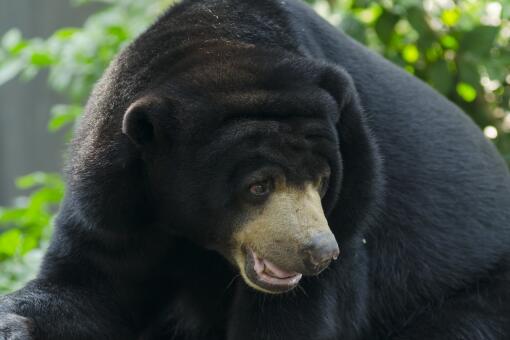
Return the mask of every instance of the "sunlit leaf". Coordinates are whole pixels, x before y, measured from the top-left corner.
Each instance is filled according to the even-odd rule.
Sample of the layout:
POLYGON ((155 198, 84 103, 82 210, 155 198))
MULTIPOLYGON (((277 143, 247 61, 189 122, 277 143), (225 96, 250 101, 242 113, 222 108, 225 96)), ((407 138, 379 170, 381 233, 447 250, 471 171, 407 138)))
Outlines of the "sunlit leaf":
POLYGON ((363 24, 368 25, 374 23, 381 14, 383 11, 382 7, 380 5, 373 3, 372 5, 367 8, 364 8, 356 12, 356 15, 360 20, 363 24))
POLYGON ((502 9, 501 17, 504 19, 510 19, 510 2, 506 1, 502 1, 503 8, 502 9))
POLYGON ((457 49, 459 45, 457 39, 454 37, 450 35, 443 35, 440 40, 442 45, 447 48, 450 49, 456 50, 457 49))
POLYGON ((12 229, 7 231, 0 234, 0 258, 5 257, 10 257, 14 255, 20 247, 22 240, 22 236, 20 230, 16 229, 12 229))
POLYGON ((129 36, 129 35, 124 27, 120 26, 111 26, 107 28, 107 33, 111 35, 117 37, 115 38, 121 41, 122 41, 126 40, 129 36))
POLYGON ((471 102, 475 100, 477 96, 477 92, 475 88, 468 84, 463 82, 461 82, 457 85, 456 89, 458 94, 461 98, 467 102, 471 102))
POLYGON ((418 49, 415 45, 406 45, 402 51, 402 56, 405 61, 409 63, 414 63, 419 60, 420 54, 420 53, 418 49))
POLYGON ((443 50, 442 50, 441 46, 436 43, 426 50, 426 57, 429 62, 434 62, 440 58, 442 57, 443 50))
POLYGON ((13 208, 5 209, 5 208, 0 210, 0 230, 1 230, 3 226, 4 228, 9 224, 22 218, 23 218, 25 211, 25 209, 21 208, 13 208))
POLYGON ((75 34, 80 31, 79 29, 75 28, 63 28, 58 30, 52 35, 56 38, 60 40, 65 40, 69 39, 75 35, 73 34, 75 34))
POLYGON ((40 51, 32 53, 30 60, 33 65, 40 67, 45 67, 51 65, 54 61, 52 56, 48 53, 42 52, 43 51, 40 51))
POLYGON ((36 186, 45 185, 58 187, 62 185, 62 181, 58 174, 53 174, 41 172, 35 172, 28 175, 20 177, 16 180, 16 184, 18 188, 23 189, 28 189, 32 188, 36 186))
POLYGON ((442 12, 441 17, 442 22, 447 26, 454 26, 459 21, 460 15, 458 8, 454 8, 450 9, 447 9, 442 12))
POLYGON ((50 131, 56 131, 62 128, 67 125, 72 124, 75 120, 81 113, 83 109, 83 106, 71 105, 57 105, 52 108, 51 114, 51 118, 49 122, 48 127, 50 131))
POLYGON ((27 42, 23 41, 22 35, 19 29, 14 28, 5 33, 1 41, 1 46, 11 53, 16 54, 20 51, 27 46, 27 42))

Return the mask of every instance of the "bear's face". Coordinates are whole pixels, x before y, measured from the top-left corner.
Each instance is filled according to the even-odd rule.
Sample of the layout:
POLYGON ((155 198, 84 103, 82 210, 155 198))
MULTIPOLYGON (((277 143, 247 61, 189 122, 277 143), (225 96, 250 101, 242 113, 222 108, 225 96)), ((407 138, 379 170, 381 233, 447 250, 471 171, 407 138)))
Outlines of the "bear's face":
POLYGON ((137 147, 144 161, 160 225, 174 233, 187 238, 199 245, 219 252, 238 269, 247 284, 261 292, 276 293, 288 291, 296 286, 303 275, 318 275, 339 254, 338 245, 326 219, 325 209, 332 206, 341 180, 341 165, 335 121, 338 102, 307 73, 318 72, 312 67, 304 68, 296 58, 274 64, 274 57, 241 50, 226 58, 204 58, 200 64, 186 65, 185 69, 156 85, 133 102, 124 114, 123 131, 137 147))

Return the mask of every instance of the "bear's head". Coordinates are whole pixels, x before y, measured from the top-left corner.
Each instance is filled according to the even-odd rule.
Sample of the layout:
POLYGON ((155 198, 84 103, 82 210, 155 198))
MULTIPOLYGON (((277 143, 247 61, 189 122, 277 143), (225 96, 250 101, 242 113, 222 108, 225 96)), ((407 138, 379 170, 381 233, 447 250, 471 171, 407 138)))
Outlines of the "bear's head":
MULTIPOLYGON (((337 67, 283 51, 258 48, 248 45, 235 46, 213 43, 208 46, 179 52, 187 57, 165 65, 163 58, 157 62, 158 73, 150 72, 151 66, 147 66, 144 86, 124 96, 122 115, 107 117, 98 113, 94 121, 113 122, 100 139, 101 129, 92 134, 83 125, 74 147, 79 149, 85 144, 96 164, 115 164, 130 173, 129 184, 114 184, 102 183, 103 190, 117 192, 126 199, 134 196, 129 190, 137 190, 135 203, 114 209, 126 225, 137 220, 144 209, 143 218, 174 235, 188 239, 202 247, 217 251, 237 268, 248 285, 262 292, 277 293, 288 291, 296 286, 303 275, 317 275, 339 256, 339 248, 334 233, 328 224, 328 215, 337 204, 343 175, 343 169, 338 128, 343 112, 356 105, 356 96, 350 77, 337 67), (105 140, 112 140, 112 146, 105 147, 105 140), (109 133, 115 127, 120 133, 109 133), (138 211, 137 216, 132 215, 133 209, 138 211)), ((106 179, 108 172, 77 170, 74 178, 106 179)), ((126 85, 109 77, 108 85, 113 93, 126 85)), ((100 85, 96 92, 109 90, 100 85)), ((83 165, 83 159, 78 158, 77 164, 83 165)), ((78 199, 87 199, 77 194, 78 199)))

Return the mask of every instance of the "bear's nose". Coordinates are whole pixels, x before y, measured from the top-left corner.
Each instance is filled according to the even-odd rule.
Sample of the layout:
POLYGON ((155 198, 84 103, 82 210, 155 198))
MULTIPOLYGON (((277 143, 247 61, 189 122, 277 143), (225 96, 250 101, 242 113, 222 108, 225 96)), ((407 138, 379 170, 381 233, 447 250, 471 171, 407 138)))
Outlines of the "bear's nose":
POLYGON ((334 258, 336 260, 339 255, 339 247, 332 233, 328 232, 322 232, 314 236, 313 236, 310 243, 301 250, 304 257, 304 262, 308 275, 317 275, 327 267, 334 258))

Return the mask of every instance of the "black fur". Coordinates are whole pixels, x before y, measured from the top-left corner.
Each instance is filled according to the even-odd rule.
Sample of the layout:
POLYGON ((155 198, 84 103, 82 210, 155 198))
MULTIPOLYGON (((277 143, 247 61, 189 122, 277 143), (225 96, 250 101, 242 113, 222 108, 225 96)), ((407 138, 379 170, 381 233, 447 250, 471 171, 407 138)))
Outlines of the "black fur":
POLYGON ((54 237, 37 278, 21 290, 0 299, 0 339, 66 339, 204 339, 246 340, 275 339, 359 340, 510 339, 510 173, 501 158, 475 125, 456 107, 426 85, 345 36, 296 0, 187 0, 170 10, 116 58, 92 95, 74 141, 67 171, 68 191, 57 221, 54 237), (323 203, 330 225, 340 245, 341 257, 319 276, 304 278, 299 288, 284 295, 268 296, 249 289, 223 255, 222 240, 231 233, 232 220, 238 218, 231 176, 259 165, 260 158, 278 163, 296 183, 313 177, 318 165, 317 157, 327 160, 332 170, 331 182, 323 203), (164 98, 164 107, 133 114, 136 120, 125 121, 123 135, 123 115, 131 104, 144 96, 164 98), (142 122, 142 130, 138 130, 132 122, 142 122))

